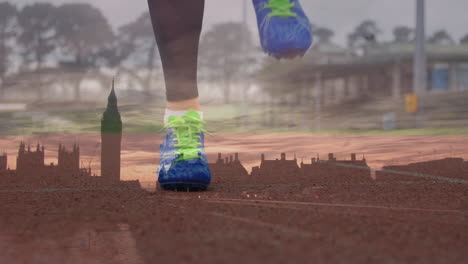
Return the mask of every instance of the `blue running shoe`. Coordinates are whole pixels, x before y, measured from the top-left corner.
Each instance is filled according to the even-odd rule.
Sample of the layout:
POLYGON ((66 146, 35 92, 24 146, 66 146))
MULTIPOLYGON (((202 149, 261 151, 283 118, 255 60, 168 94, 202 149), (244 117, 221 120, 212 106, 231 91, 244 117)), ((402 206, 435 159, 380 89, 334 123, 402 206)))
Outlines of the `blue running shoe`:
POLYGON ((258 27, 262 47, 265 52, 278 59, 285 58, 293 58, 297 56, 303 56, 311 46, 312 42, 312 31, 310 23, 301 6, 298 0, 253 0, 253 2, 257 17, 258 27))
POLYGON ((166 134, 160 147, 160 165, 158 168, 158 179, 160 187, 165 190, 188 191, 199 191, 206 190, 211 181, 211 175, 204 149, 204 132, 203 125, 205 124, 196 110, 190 110, 182 117, 170 116, 168 122, 164 127, 166 134))

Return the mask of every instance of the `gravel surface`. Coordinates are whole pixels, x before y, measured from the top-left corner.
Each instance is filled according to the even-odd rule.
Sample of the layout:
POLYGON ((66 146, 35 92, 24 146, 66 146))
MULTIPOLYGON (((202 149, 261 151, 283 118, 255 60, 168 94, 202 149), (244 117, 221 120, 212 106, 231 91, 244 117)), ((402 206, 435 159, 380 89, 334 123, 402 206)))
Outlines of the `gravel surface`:
POLYGON ((196 193, 156 191, 152 193, 144 191, 89 191, 0 193, 0 263, 466 263, 468 259, 468 186, 461 184, 420 182, 401 184, 371 184, 312 186, 300 182, 296 184, 266 184, 244 185, 238 184, 214 186, 207 192, 196 193))
MULTIPOLYGON (((264 177, 255 179, 246 177, 216 178, 208 191, 191 193, 124 189, 37 189, 33 190, 9 189, 0 184, 0 263, 54 264, 113 263, 362 263, 468 263, 468 183, 442 180, 421 179, 354 181, 340 181, 318 182, 304 176, 281 175, 277 178, 264 177)), ((258 165, 261 152, 267 153, 267 159, 278 158, 271 153, 287 152, 290 160, 294 151, 304 157, 333 152, 340 158, 349 158, 349 153, 362 151, 371 166, 398 165, 449 157, 460 157, 468 160, 468 137, 416 137, 352 136, 260 135, 244 136, 226 135, 221 138, 207 138, 208 152, 213 162, 218 152, 225 154, 240 153, 239 157, 244 164, 258 165)), ((124 135, 122 155, 122 179, 154 179, 158 135, 124 135)), ((45 143, 48 160, 55 159, 56 154, 47 146, 56 147, 59 141, 69 145, 76 139, 80 144, 86 165, 94 156, 99 157, 99 151, 95 151, 99 137, 95 135, 78 135, 74 138, 64 135, 42 135, 28 138, 14 137, 0 138, 0 145, 9 151, 9 161, 15 160, 14 153, 20 141, 45 143)), ((466 175, 446 175, 451 178, 466 179, 466 175)))

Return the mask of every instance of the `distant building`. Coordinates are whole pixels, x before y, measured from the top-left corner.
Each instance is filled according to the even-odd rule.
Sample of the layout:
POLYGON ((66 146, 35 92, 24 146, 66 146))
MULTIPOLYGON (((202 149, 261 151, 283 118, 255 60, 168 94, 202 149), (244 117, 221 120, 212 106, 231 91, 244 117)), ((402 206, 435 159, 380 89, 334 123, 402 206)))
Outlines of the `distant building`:
POLYGON ((122 126, 120 115, 117 108, 117 101, 113 84, 108 100, 108 105, 103 115, 101 122, 101 127, 102 151, 101 162, 102 176, 100 177, 91 173, 91 168, 80 168, 80 148, 76 143, 71 151, 67 151, 63 145, 59 143, 58 152, 58 164, 51 163, 48 165, 45 164, 45 147, 38 144, 33 152, 30 145, 26 146, 24 142, 20 143, 17 160, 17 169, 13 170, 5 169, 7 165, 7 158, 5 153, 0 158, 0 184, 3 186, 19 186, 36 188, 39 187, 107 187, 111 186, 116 188, 133 189, 142 189, 138 180, 130 181, 120 181, 120 154, 121 148, 122 126))
POLYGON ((4 187, 13 186, 21 186, 25 188, 67 187, 107 187, 111 186, 119 188, 132 189, 140 189, 141 187, 138 180, 130 181, 125 181, 109 182, 109 180, 91 173, 91 168, 80 168, 80 147, 75 144, 70 152, 60 143, 58 150, 58 164, 51 163, 49 164, 44 164, 45 150, 44 146, 37 145, 36 150, 32 151, 30 146, 26 146, 23 141, 21 142, 18 153, 16 170, 3 169, 6 165, 6 154, 0 157, 0 162, 1 166, 0 173, 0 185, 4 187))
POLYGON ((2 156, 0 156, 0 172, 2 171, 6 171, 7 169, 7 154, 5 153, 4 152, 2 156))
MULTIPOLYGON (((269 71, 267 76, 262 76, 263 80, 268 86, 272 83, 281 85, 283 84, 300 83, 304 84, 302 89, 319 88, 323 104, 339 104, 343 101, 358 99, 365 95, 371 95, 375 97, 392 97, 396 99, 403 98, 405 94, 414 93, 413 80, 414 43, 377 43, 379 44, 366 47, 362 56, 345 56, 346 52, 341 51, 340 59, 324 60, 316 59, 321 56, 311 57, 306 57, 301 67, 291 68, 279 68, 274 71, 269 71)), ((427 92, 468 91, 468 45, 451 45, 427 44, 427 85, 427 92)), ((324 56, 328 53, 327 49, 322 51, 318 48, 315 52, 324 56)))
POLYGON ((114 88, 114 80, 112 84, 112 89, 108 98, 108 104, 101 121, 101 140, 102 144, 101 155, 101 175, 104 179, 115 182, 120 181, 121 155, 122 125, 121 117, 117 105, 117 99, 114 88))
POLYGON ((10 170, 8 166, 8 164, 7 153, 3 153, 1 157, 0 155, 0 179, 3 177, 14 176, 16 175, 16 171, 14 170, 10 170))
MULTIPOLYGON (((37 143, 35 151, 31 150, 31 145, 26 146, 24 142, 21 141, 18 152, 16 170, 7 170, 7 174, 3 169, 3 174, 11 176, 16 175, 17 176, 16 180, 33 185, 43 182, 58 184, 70 184, 84 177, 91 177, 91 168, 80 168, 79 163, 80 158, 79 147, 75 144, 73 147, 73 151, 67 151, 63 145, 59 143, 58 154, 58 164, 56 165, 53 163, 49 164, 45 164, 45 148, 37 143)), ((6 166, 6 154, 3 159, 6 166)))
POLYGON ((384 166, 381 170, 376 173, 376 177, 377 181, 438 181, 437 177, 440 177, 456 179, 463 179, 468 180, 468 163, 461 158, 448 158, 444 159, 413 163, 406 165, 402 165, 384 166))
POLYGON ((117 98, 115 92, 115 86, 113 80, 111 92, 108 97, 108 104, 101 121, 101 177, 98 177, 101 185, 105 185, 107 186, 112 185, 120 188, 135 189, 140 189, 141 186, 138 180, 126 181, 121 181, 121 152, 122 130, 122 122, 117 103, 117 98))
POLYGON ((21 142, 19 148, 17 159, 17 171, 18 175, 23 175, 27 174, 31 172, 40 172, 44 170, 44 165, 45 155, 44 146, 41 148, 39 144, 37 144, 35 153, 31 148, 29 144, 26 150, 25 142, 21 142))
POLYGON ((80 168, 80 148, 78 145, 74 144, 72 151, 67 151, 65 147, 61 144, 59 144, 58 155, 58 168, 62 175, 71 179, 75 179, 86 176, 91 176, 91 168, 80 168))
POLYGON ((305 55, 303 59, 306 61, 312 61, 316 64, 322 64, 320 65, 331 64, 343 64, 351 61, 356 58, 356 54, 348 49, 335 44, 330 42, 316 42, 313 46, 305 55))
POLYGON ((320 183, 335 182, 364 181, 371 181, 371 173, 370 168, 367 164, 366 160, 363 156, 362 160, 356 160, 356 154, 351 154, 351 160, 337 160, 333 153, 328 154, 328 160, 321 160, 317 157, 311 159, 311 164, 306 164, 301 161, 301 174, 308 179, 311 179, 320 183))
POLYGON ((281 159, 271 160, 265 160, 265 154, 261 154, 261 162, 260 166, 253 167, 251 175, 254 177, 277 177, 281 178, 286 177, 292 177, 300 174, 300 170, 298 166, 296 157, 292 160, 286 160, 286 153, 281 153, 281 159))
POLYGON ((223 159, 221 153, 218 153, 218 160, 214 163, 209 163, 210 170, 213 178, 223 179, 227 179, 235 177, 244 177, 249 175, 247 171, 241 163, 239 159, 238 153, 235 152, 234 159, 232 155, 223 159))

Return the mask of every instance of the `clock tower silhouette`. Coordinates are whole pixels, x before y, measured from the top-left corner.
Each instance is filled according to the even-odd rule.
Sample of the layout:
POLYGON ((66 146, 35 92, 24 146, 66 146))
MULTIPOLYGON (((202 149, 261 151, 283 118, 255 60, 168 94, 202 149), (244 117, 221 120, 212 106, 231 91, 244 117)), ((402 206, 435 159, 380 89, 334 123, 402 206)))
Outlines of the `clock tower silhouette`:
POLYGON ((108 98, 108 104, 101 121, 101 176, 105 179, 113 182, 120 181, 121 147, 122 133, 122 123, 120 114, 117 105, 117 99, 114 88, 114 80, 112 83, 112 89, 108 98))

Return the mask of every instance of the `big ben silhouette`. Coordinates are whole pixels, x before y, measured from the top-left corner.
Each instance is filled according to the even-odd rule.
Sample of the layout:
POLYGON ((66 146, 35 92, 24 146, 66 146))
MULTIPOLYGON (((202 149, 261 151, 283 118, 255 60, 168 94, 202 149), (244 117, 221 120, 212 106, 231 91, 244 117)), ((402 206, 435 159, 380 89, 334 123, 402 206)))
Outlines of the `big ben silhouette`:
POLYGON ((122 123, 120 114, 117 105, 117 99, 114 88, 114 80, 112 83, 112 89, 108 98, 108 104, 101 121, 101 176, 105 179, 113 182, 120 181, 121 148, 122 130, 122 123))

